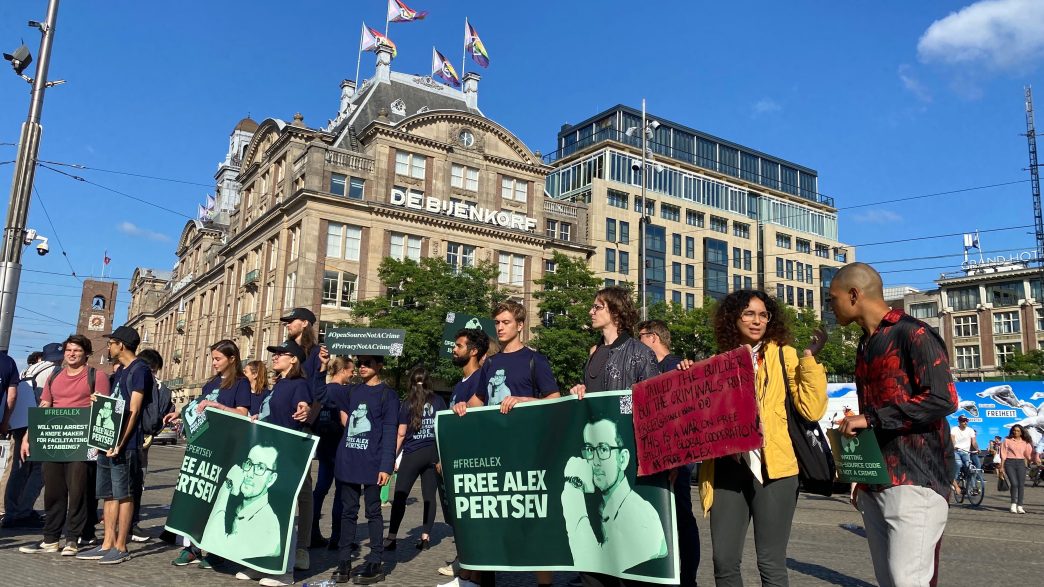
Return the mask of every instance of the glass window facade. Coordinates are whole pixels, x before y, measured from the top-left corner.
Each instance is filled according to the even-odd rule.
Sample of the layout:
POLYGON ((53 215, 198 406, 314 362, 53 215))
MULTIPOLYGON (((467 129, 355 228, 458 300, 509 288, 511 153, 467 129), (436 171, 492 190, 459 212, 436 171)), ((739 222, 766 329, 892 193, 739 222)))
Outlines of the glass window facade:
POLYGON ((648 302, 651 304, 665 301, 666 267, 666 232, 664 227, 648 224, 646 230, 646 252, 647 258, 646 263, 647 269, 645 277, 648 302))
POLYGON ((959 345, 955 347, 955 367, 960 370, 977 369, 981 367, 980 354, 980 350, 978 345, 959 345))
POLYGON ((948 304, 954 311, 971 310, 976 309, 980 302, 979 288, 976 285, 971 287, 957 288, 949 289, 946 293, 948 304))
POLYGON ((978 322, 978 317, 974 315, 968 316, 958 316, 954 317, 954 337, 974 337, 979 335, 978 322))
POLYGON ((910 309, 910 315, 916 318, 921 319, 933 318, 937 316, 938 312, 938 305, 934 302, 926 302, 920 303, 911 304, 910 309))
POLYGON ((456 270, 467 267, 475 267, 475 252, 476 248, 474 246, 450 242, 447 245, 446 261, 456 270))
POLYGON ((986 301, 997 307, 1016 306, 1024 296, 1023 281, 1009 281, 985 285, 986 301))
POLYGON ((1015 334, 1021 332, 1019 312, 1013 311, 1011 312, 998 312, 993 314, 993 330, 994 334, 1015 334))
POLYGON ((426 168, 426 157, 405 151, 397 150, 396 153, 395 174, 410 177, 417 179, 424 179, 426 168))
POLYGON ((389 256, 399 261, 407 259, 419 262, 421 257, 421 246, 422 240, 420 236, 407 235, 394 232, 390 234, 390 242, 391 248, 389 256))
POLYGON ((725 241, 709 238, 704 238, 704 290, 706 295, 719 300, 723 299, 728 293, 728 270, 727 266, 728 250, 728 245, 725 241))

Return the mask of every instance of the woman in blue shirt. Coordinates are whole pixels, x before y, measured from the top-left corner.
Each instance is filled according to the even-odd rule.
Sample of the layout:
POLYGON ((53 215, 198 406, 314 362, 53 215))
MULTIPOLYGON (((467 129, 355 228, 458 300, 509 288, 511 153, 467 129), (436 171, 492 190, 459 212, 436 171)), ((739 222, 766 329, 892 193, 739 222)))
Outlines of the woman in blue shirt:
POLYGON ((388 535, 384 545, 385 550, 395 550, 397 541, 397 533, 405 512, 407 499, 417 478, 421 478, 424 509, 422 534, 417 544, 417 549, 426 550, 429 546, 430 533, 435 519, 435 494, 437 485, 435 465, 439 462, 435 440, 434 426, 436 412, 447 409, 445 401, 435 394, 431 386, 428 369, 418 365, 412 369, 409 378, 409 390, 405 401, 399 410, 396 454, 403 453, 398 467, 388 535))
MULTIPOLYGON (((250 402, 250 385, 243 373, 238 346, 230 340, 224 339, 210 346, 211 364, 215 376, 204 384, 194 408, 197 414, 203 414, 208 407, 245 416, 249 414, 250 402)), ((209 557, 189 542, 172 563, 176 566, 183 566, 194 563, 199 564, 200 568, 211 568, 209 557)), ((176 423, 181 420, 180 415, 174 412, 165 417, 166 423, 176 423)))
POLYGON ((322 536, 319 527, 321 512, 325 498, 334 480, 334 467, 337 448, 343 435, 343 427, 340 420, 340 412, 333 398, 336 397, 346 399, 348 394, 347 384, 355 370, 354 362, 348 357, 337 356, 331 359, 327 367, 329 381, 326 385, 326 397, 313 427, 314 432, 320 438, 316 452, 318 463, 318 475, 313 491, 312 547, 320 547, 326 545, 329 550, 338 550, 342 512, 341 493, 340 487, 335 488, 331 517, 331 533, 329 542, 322 536))
POLYGON ((335 461, 335 477, 342 492, 343 508, 339 562, 332 578, 337 582, 347 582, 351 577, 351 537, 356 536, 357 520, 361 496, 365 498, 370 550, 365 559, 365 563, 355 577, 356 584, 368 584, 382 581, 385 576, 381 563, 383 551, 383 519, 380 496, 381 487, 387 484, 393 468, 399 407, 398 393, 379 378, 383 365, 383 356, 360 356, 357 365, 362 382, 351 387, 347 395, 336 398, 342 424, 346 429, 337 449, 335 461))
POLYGON ((257 415, 263 402, 270 392, 268 385, 268 371, 263 361, 256 360, 248 363, 244 369, 244 373, 250 383, 251 399, 249 414, 253 416, 257 415))

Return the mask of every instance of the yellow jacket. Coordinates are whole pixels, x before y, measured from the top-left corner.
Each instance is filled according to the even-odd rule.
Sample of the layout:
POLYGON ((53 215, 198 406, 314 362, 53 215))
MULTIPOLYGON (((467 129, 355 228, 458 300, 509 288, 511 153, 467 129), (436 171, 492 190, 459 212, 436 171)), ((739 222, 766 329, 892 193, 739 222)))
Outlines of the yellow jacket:
MULTIPOLYGON (((769 479, 777 479, 798 474, 798 465, 788 432, 785 403, 786 387, 780 375, 782 371, 779 361, 779 346, 773 342, 768 342, 763 345, 764 360, 757 370, 755 386, 757 402, 764 436, 764 463, 769 479)), ((810 421, 817 421, 824 416, 827 406, 826 376, 823 366, 817 363, 814 357, 799 356, 792 346, 783 346, 783 352, 791 393, 797 411, 810 421)), ((701 464, 699 474, 701 501, 705 516, 709 513, 713 500, 714 461, 709 459, 701 464)))

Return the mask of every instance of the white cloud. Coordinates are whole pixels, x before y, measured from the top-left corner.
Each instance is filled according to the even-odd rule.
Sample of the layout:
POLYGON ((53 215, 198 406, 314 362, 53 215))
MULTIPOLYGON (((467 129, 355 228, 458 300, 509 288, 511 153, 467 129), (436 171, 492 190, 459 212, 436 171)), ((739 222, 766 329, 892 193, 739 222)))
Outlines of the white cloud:
POLYGON ((901 64, 898 69, 898 76, 906 90, 910 92, 919 100, 923 102, 931 102, 932 98, 931 94, 927 87, 915 76, 911 66, 907 64, 901 64))
POLYGON ((765 114, 770 114, 782 111, 782 106, 778 103, 770 98, 763 98, 754 103, 752 110, 753 117, 765 114))
POLYGON ((142 228, 128 221, 124 221, 117 225, 117 229, 124 234, 134 237, 144 238, 150 240, 163 242, 170 241, 170 237, 162 233, 157 232, 142 228))
POLYGON ((952 65, 981 65, 994 70, 1019 70, 1033 65, 1044 56, 1044 3, 1040 0, 980 0, 931 24, 918 41, 918 55, 923 62, 930 63, 934 62, 952 65))
POLYGON ((863 212, 855 214, 851 217, 855 222, 867 224, 888 224, 902 222, 902 216, 895 212, 885 209, 871 209, 863 212))

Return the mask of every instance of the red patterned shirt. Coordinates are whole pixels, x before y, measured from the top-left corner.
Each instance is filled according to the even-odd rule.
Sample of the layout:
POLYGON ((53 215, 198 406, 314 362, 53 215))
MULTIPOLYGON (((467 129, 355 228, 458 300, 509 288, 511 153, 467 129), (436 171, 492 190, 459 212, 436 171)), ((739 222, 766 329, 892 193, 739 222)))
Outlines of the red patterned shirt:
POLYGON ((876 433, 893 485, 913 485, 929 487, 948 498, 954 463, 954 452, 946 417, 957 410, 958 397, 951 375, 945 346, 939 337, 928 325, 894 308, 886 314, 874 333, 865 332, 858 346, 856 364, 856 384, 860 410, 876 433))

